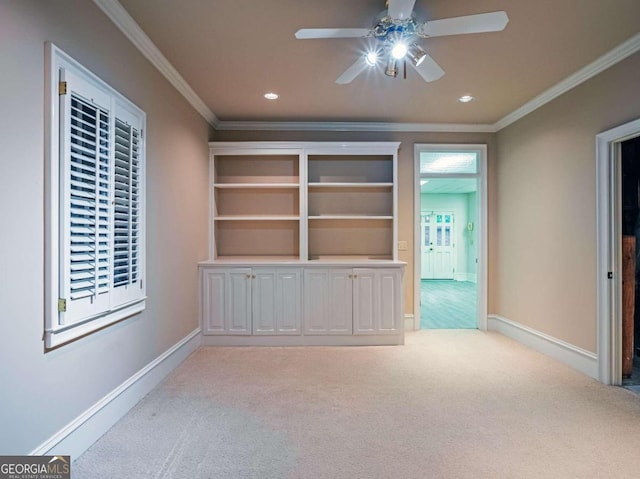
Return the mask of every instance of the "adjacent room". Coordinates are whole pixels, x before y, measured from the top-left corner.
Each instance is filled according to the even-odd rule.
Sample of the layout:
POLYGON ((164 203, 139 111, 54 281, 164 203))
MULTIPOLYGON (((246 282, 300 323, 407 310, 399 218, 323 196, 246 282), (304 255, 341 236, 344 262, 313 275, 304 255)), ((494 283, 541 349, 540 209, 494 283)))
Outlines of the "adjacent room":
POLYGON ((307 2, 292 0, 1 0, 0 5, 0 146, 0 251, 2 334, 0 353, 0 467, 38 461, 68 467, 75 478, 220 477, 282 478, 361 477, 446 478, 633 477, 640 467, 640 441, 638 259, 640 96, 640 4, 637 0, 538 2, 524 0, 367 0, 307 2))

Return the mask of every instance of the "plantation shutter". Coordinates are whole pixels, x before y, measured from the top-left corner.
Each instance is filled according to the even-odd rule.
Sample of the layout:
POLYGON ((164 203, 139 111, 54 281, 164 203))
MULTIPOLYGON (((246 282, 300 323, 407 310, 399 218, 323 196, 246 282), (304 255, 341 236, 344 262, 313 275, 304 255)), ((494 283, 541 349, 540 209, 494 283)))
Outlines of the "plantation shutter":
POLYGON ((113 279, 114 293, 113 302, 124 303, 134 300, 142 295, 141 258, 142 204, 141 205, 142 187, 141 154, 142 152, 141 119, 130 111, 117 104, 115 118, 114 141, 114 238, 113 256, 114 260, 113 279))
POLYGON ((110 101, 104 93, 71 74, 60 73, 67 90, 60 95, 61 126, 66 130, 60 143, 61 157, 65 159, 60 178, 61 188, 60 243, 61 273, 61 324, 69 324, 99 314, 109 307, 111 264, 110 187, 111 182, 110 151, 110 101))
POLYGON ((46 129, 47 133, 45 173, 45 225, 47 233, 45 241, 45 348, 53 348, 141 312, 146 308, 144 283, 145 265, 145 159, 144 128, 147 115, 138 107, 52 44, 47 44, 47 102, 50 106, 47 115, 46 129))

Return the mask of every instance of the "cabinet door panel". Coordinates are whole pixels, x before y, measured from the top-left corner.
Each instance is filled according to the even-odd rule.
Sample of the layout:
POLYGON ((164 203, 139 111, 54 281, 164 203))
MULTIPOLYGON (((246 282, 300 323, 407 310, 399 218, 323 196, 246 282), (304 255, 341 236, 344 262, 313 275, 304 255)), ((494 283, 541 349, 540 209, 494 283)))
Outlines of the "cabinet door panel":
POLYGON ((217 271, 206 271, 203 275, 204 280, 202 288, 202 312, 203 324, 202 326, 204 334, 219 334, 225 332, 225 273, 217 271))
POLYGON ((371 334, 377 332, 377 318, 380 312, 376 273, 375 270, 365 269, 354 269, 354 276, 353 285, 354 291, 353 295, 354 311, 354 334, 371 334))
POLYGON ((306 269, 304 272, 304 329, 305 334, 327 334, 329 327, 329 272, 325 269, 317 269, 306 269))
POLYGON ((276 282, 276 330, 277 334, 300 334, 300 328, 302 308, 301 273, 297 268, 292 270, 278 270, 276 282))
POLYGON ((226 313, 226 332, 233 334, 251 334, 251 283, 250 281, 251 269, 247 268, 239 268, 228 271, 228 286, 226 299, 227 304, 226 313))
POLYGON ((403 293, 399 290, 400 280, 400 275, 398 271, 388 271, 382 270, 378 272, 379 278, 380 300, 380 322, 379 331, 382 333, 394 333, 398 331, 401 326, 402 305, 400 295, 403 293))
POLYGON ((254 269, 251 283, 252 293, 252 325, 254 334, 276 334, 276 274, 274 270, 262 270, 254 269))
POLYGON ((352 316, 353 308, 353 292, 352 269, 332 269, 330 272, 330 296, 329 301, 330 307, 330 311, 328 328, 330 333, 337 334, 351 334, 353 330, 353 320, 352 316))

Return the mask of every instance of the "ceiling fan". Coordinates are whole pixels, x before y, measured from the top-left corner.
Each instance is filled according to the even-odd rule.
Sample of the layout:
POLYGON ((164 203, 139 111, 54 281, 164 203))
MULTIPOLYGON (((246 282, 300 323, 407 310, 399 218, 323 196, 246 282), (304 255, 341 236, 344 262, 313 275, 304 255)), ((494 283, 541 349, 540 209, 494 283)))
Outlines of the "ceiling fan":
POLYGON ((416 0, 387 0, 387 9, 372 28, 318 28, 300 29, 295 33, 296 39, 357 38, 374 38, 375 47, 359 58, 343 73, 335 81, 339 84, 348 84, 367 68, 376 66, 383 57, 387 57, 385 74, 395 78, 398 74, 398 63, 409 58, 409 63, 426 82, 435 81, 444 75, 444 71, 416 41, 421 38, 463 34, 502 31, 510 20, 504 11, 493 12, 421 22, 416 21, 412 11, 416 0))

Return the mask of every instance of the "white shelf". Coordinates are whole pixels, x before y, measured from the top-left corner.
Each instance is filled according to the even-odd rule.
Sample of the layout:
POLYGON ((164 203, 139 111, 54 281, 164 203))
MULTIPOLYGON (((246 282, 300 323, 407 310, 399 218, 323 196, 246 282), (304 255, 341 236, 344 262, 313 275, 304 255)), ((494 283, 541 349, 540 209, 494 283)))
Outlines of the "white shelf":
POLYGON ((300 220, 300 216, 290 215, 228 215, 226 216, 222 215, 218 215, 216 218, 217 221, 283 221, 281 220, 290 221, 296 221, 300 220))
POLYGON ((261 189, 265 188, 284 189, 290 188, 291 189, 298 189, 300 185, 297 183, 217 183, 213 185, 215 188, 232 189, 261 189))
POLYGON ((309 216, 308 219, 311 220, 389 220, 393 219, 393 216, 359 215, 337 214, 325 214, 327 215, 309 216))
POLYGON ((229 255, 222 255, 224 256, 219 256, 213 264, 228 262, 236 266, 240 263, 246 262, 251 265, 254 265, 262 263, 269 264, 281 264, 284 262, 289 263, 295 266, 299 266, 301 264, 299 256, 283 255, 253 255, 249 256, 229 255))
POLYGON ((362 182, 338 183, 336 182, 328 183, 316 182, 311 183, 307 183, 309 188, 393 188, 393 183, 389 182, 375 182, 370 183, 362 182))

